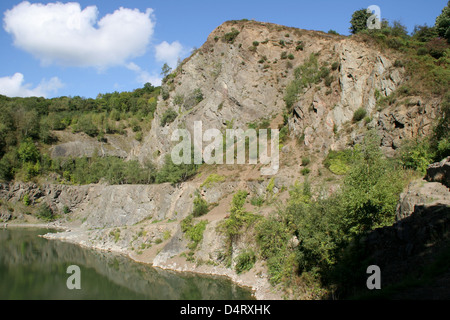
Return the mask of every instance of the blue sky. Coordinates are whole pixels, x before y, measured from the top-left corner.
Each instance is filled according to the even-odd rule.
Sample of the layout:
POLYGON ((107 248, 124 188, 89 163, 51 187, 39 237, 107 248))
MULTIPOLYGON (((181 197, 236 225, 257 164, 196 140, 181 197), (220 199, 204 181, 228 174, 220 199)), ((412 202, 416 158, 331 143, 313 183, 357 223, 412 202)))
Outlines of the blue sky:
POLYGON ((430 0, 426 1, 410 0, 371 0, 367 1, 355 0, 338 1, 328 0, 305 1, 301 0, 280 0, 276 1, 260 0, 232 0, 222 1, 200 0, 183 1, 175 0, 83 0, 61 1, 30 0, 26 2, 13 0, 1 0, 2 26, 0 33, 0 94, 15 96, 43 95, 49 98, 57 96, 78 96, 95 98, 97 94, 118 91, 129 91, 141 87, 148 81, 156 85, 160 79, 160 69, 165 62, 175 66, 178 57, 185 58, 194 47, 200 47, 212 30, 227 20, 247 18, 305 29, 327 31, 331 29, 348 36, 349 22, 354 11, 373 5, 379 5, 383 19, 398 20, 411 32, 415 25, 434 25, 435 19, 446 5, 448 0, 430 0))

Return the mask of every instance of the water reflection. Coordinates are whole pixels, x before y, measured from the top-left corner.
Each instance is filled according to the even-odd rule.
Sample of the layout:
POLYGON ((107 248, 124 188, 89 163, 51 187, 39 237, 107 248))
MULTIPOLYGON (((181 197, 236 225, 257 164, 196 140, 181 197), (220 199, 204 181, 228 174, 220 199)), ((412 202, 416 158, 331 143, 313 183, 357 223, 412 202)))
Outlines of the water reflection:
POLYGON ((239 287, 226 280, 189 274, 179 274, 152 268, 146 265, 136 263, 128 258, 110 253, 90 250, 71 244, 39 238, 38 235, 48 233, 48 230, 25 229, 1 229, 0 234, 0 299, 23 299, 62 300, 67 299, 102 300, 106 299, 121 300, 232 300, 236 299, 243 300, 251 299, 250 292, 239 287), (67 290, 66 281, 69 276, 66 271, 69 265, 78 265, 81 269, 81 290, 67 290))

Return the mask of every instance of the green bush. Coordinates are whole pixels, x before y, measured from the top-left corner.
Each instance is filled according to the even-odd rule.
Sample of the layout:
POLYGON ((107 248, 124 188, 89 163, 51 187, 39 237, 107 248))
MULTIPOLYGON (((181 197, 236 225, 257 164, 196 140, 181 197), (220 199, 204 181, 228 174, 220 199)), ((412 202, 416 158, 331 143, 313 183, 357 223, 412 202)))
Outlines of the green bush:
POLYGON ((298 94, 305 88, 311 84, 320 82, 320 75, 318 67, 318 63, 317 58, 315 54, 311 54, 309 58, 305 63, 294 70, 294 79, 287 85, 284 98, 285 103, 288 110, 291 110, 294 104, 298 98, 298 94))
MULTIPOLYGON (((163 166, 156 175, 156 184, 167 183, 176 184, 185 181, 193 176, 197 173, 198 167, 199 166, 195 165, 192 157, 192 164, 182 164, 178 165, 174 164, 171 158, 171 155, 166 155, 165 162, 163 166)), ((193 158, 193 152, 192 155, 193 158)))
POLYGON ((302 160, 301 165, 304 166, 308 166, 310 164, 311 160, 309 157, 305 156, 306 157, 302 157, 302 160))
POLYGON ((255 197, 257 196, 250 198, 250 203, 254 206, 258 207, 262 207, 264 204, 265 200, 263 196, 261 196, 255 197))
POLYGON ((31 203, 30 198, 29 200, 29 195, 27 194, 25 194, 23 198, 23 203, 25 206, 29 206, 31 203))
POLYGON ((359 10, 354 12, 351 19, 350 24, 351 24, 350 31, 353 34, 355 34, 368 29, 367 26, 367 22, 369 18, 370 18, 372 14, 371 13, 367 13, 367 9, 361 9, 359 10))
POLYGON ((225 34, 223 38, 227 43, 233 44, 236 38, 240 33, 239 31, 234 28, 232 28, 231 32, 225 34))
POLYGON ((309 174, 310 174, 311 170, 308 168, 304 168, 301 170, 301 174, 305 176, 309 174))
POLYGON ((193 216, 195 217, 199 217, 204 215, 208 213, 209 211, 209 206, 206 200, 203 199, 199 193, 197 193, 193 203, 193 216))
POLYGON ((274 285, 278 284, 295 274, 295 270, 292 270, 292 266, 287 263, 289 255, 294 252, 291 251, 288 246, 289 241, 292 236, 294 231, 289 228, 289 224, 276 216, 271 216, 268 218, 264 218, 256 225, 257 237, 257 242, 259 249, 261 258, 266 260, 269 276, 269 281, 274 285))
POLYGON ((324 66, 322 68, 321 66, 320 72, 319 74, 320 78, 324 79, 328 77, 330 73, 330 69, 324 66))
POLYGON ((253 267, 256 261, 256 256, 253 250, 245 250, 245 251, 241 253, 236 257, 236 261, 235 270, 237 274, 240 274, 251 270, 253 267))
POLYGON ((336 61, 336 63, 335 61, 332 65, 332 70, 335 71, 339 68, 340 64, 340 63, 336 61))
POLYGON ((20 161, 21 159, 24 163, 27 162, 36 163, 39 159, 40 155, 39 151, 31 139, 28 138, 21 143, 17 151, 20 161))
MULTIPOLYGON (((228 259, 232 258, 231 257, 233 246, 234 241, 244 232, 257 220, 257 216, 254 215, 248 212, 243 208, 249 194, 246 191, 240 190, 233 196, 232 203, 230 210, 230 217, 219 224, 218 229, 219 232, 224 234, 226 238, 227 251, 224 256, 228 259)), ((228 261, 229 264, 231 261, 228 261)))
POLYGON ((203 235, 205 230, 208 223, 207 221, 201 221, 196 224, 194 224, 192 215, 190 215, 181 222, 181 228, 182 232, 186 235, 190 242, 188 246, 189 250, 195 250, 200 242, 203 240, 203 235))
POLYGON ((37 214, 39 218, 45 221, 49 222, 54 220, 55 218, 51 209, 48 205, 44 203, 40 207, 37 214))
POLYGON ((433 161, 435 155, 428 140, 424 139, 425 140, 414 140, 406 143, 401 147, 400 152, 400 160, 402 164, 405 168, 417 170, 419 173, 425 174, 428 167, 433 161))
POLYGON ((162 116, 160 124, 163 127, 171 123, 178 117, 178 113, 173 110, 174 109, 168 109, 162 116))
POLYGON ((366 117, 367 113, 367 111, 363 108, 361 107, 354 112, 353 119, 352 119, 355 123, 360 121, 364 119, 366 117))

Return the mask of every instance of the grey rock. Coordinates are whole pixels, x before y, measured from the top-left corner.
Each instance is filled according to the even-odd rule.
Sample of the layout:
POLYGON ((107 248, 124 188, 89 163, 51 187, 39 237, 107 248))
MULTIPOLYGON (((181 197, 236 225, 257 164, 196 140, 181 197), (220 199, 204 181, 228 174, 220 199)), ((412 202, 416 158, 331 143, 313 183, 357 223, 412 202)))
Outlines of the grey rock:
POLYGON ((442 160, 441 162, 430 165, 427 169, 427 174, 425 179, 428 181, 437 182, 444 184, 447 188, 450 188, 450 157, 446 157, 448 158, 442 160))

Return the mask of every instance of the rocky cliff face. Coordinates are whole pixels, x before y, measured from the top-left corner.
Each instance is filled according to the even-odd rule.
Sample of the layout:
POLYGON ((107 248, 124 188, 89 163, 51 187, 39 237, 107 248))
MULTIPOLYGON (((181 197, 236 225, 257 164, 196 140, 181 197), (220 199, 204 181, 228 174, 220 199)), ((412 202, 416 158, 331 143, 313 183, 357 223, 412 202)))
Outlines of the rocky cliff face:
POLYGON ((331 149, 337 149, 359 141, 358 128, 348 129, 355 111, 361 107, 367 110, 368 126, 379 130, 386 153, 392 155, 405 139, 425 134, 430 130, 430 124, 435 117, 436 101, 425 101, 420 97, 404 99, 384 108, 378 106, 377 101, 390 95, 403 84, 405 71, 402 67, 397 67, 395 54, 380 51, 354 39, 252 21, 246 22, 225 22, 213 31, 203 46, 181 64, 163 85, 164 99, 160 100, 151 131, 142 144, 132 149, 128 157, 143 160, 149 158, 161 161, 171 148, 170 138, 173 131, 178 128, 186 128, 192 132, 194 121, 202 121, 204 130, 215 128, 221 130, 229 127, 246 129, 248 124, 263 119, 270 119, 286 111, 284 97, 286 86, 293 80, 295 68, 305 63, 313 53, 317 56, 319 67, 328 68, 330 72, 329 83, 311 84, 299 96, 289 124, 292 136, 304 136, 304 145, 325 154, 331 149), (179 115, 173 123, 161 126, 161 118, 168 109, 176 111, 179 115), (200 90, 204 99, 199 102, 195 100, 196 90, 200 90))

